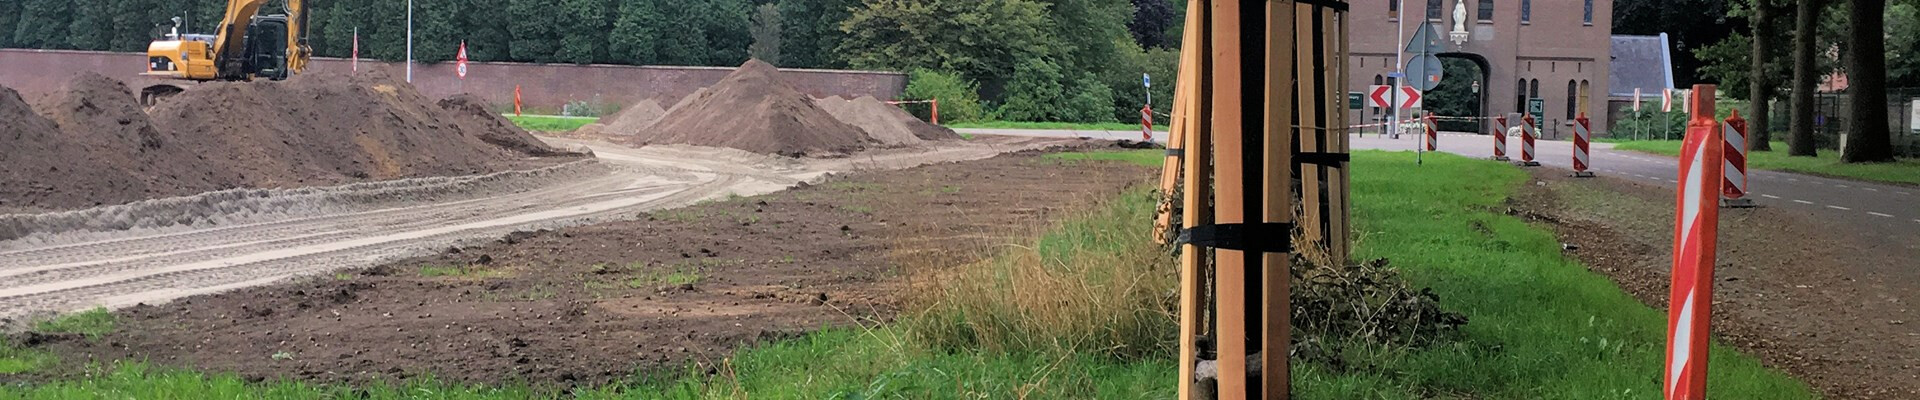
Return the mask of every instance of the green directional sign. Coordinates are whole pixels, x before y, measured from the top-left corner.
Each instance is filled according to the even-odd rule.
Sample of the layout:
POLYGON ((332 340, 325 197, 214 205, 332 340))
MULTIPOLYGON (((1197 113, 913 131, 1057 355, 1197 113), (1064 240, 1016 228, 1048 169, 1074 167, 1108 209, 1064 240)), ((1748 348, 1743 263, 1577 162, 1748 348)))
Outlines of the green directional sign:
POLYGON ((1533 116, 1535 123, 1537 129, 1543 129, 1545 124, 1544 115, 1544 99, 1538 98, 1529 98, 1527 105, 1529 115, 1533 116))
POLYGON ((1364 106, 1364 95, 1360 92, 1348 92, 1348 109, 1362 109, 1364 106))

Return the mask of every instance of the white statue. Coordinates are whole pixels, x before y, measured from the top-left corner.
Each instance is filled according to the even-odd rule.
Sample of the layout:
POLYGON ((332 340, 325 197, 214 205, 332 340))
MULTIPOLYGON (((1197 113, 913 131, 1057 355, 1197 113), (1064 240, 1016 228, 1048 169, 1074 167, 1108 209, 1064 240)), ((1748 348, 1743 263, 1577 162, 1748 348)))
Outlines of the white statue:
POLYGON ((1466 1, 1460 0, 1456 2, 1456 6, 1453 11, 1453 17, 1454 27, 1452 32, 1466 32, 1467 9, 1465 5, 1466 1))

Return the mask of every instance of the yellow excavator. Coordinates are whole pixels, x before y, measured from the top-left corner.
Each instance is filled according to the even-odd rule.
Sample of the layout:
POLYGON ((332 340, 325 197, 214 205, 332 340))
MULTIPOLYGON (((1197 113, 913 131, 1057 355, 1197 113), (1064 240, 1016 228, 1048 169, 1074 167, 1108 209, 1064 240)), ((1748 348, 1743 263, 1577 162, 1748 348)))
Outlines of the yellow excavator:
POLYGON ((227 81, 248 81, 261 78, 279 80, 304 71, 312 55, 307 40, 307 13, 301 0, 284 0, 285 14, 257 15, 272 0, 229 0, 215 35, 179 33, 177 18, 173 32, 151 43, 148 50, 149 64, 144 76, 185 80, 178 84, 169 83, 149 85, 141 91, 141 102, 151 105, 161 98, 182 92, 188 83, 218 80, 227 81))

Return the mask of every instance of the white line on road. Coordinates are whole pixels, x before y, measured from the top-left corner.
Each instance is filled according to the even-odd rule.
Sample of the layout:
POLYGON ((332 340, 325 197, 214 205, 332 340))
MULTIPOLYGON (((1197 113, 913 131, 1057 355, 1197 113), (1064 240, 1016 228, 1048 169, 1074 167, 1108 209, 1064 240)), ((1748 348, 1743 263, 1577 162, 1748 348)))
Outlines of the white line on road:
POLYGON ((1772 195, 1761 194, 1762 197, 1764 197, 1772 199, 1780 199, 1780 197, 1772 195))
POLYGON ((1808 205, 1815 204, 1813 202, 1796 199, 1793 200, 1793 202, 1804 204, 1810 204, 1808 205))
POLYGON ((1841 206, 1830 205, 1826 206, 1826 207, 1839 210, 1851 210, 1851 208, 1843 207, 1841 206))
POLYGON ((1876 212, 1867 212, 1868 214, 1877 216, 1881 217, 1885 217, 1889 218, 1893 217, 1893 215, 1876 212))
POLYGON ((1873 188, 1862 188, 1865 190, 1877 192, 1881 191, 1880 190, 1873 188))
POLYGON ((1846 185, 1837 184, 1834 186, 1841 188, 1850 188, 1850 186, 1846 185))
POLYGON ((1899 191, 1894 192, 1901 195, 1911 195, 1913 194, 1909 192, 1899 191))
POLYGON ((1676 180, 1670 179, 1666 180, 1670 183, 1678 183, 1678 181, 1676 180))

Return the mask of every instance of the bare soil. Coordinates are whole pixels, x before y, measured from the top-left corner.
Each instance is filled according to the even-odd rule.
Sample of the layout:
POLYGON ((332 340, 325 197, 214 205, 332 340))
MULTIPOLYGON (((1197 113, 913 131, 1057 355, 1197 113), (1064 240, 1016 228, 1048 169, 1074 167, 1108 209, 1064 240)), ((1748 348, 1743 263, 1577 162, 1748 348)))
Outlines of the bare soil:
POLYGON ((671 144, 734 148, 759 153, 792 156, 848 154, 864 149, 876 143, 868 134, 859 128, 840 121, 818 106, 812 98, 796 90, 781 79, 780 72, 770 64, 750 59, 736 71, 712 86, 677 105, 652 125, 626 141, 637 146, 671 144))
MULTIPOLYGON (((1862 245, 1859 231, 1787 210, 1765 207, 1749 209, 1722 209, 1712 331, 1720 340, 1807 381, 1829 398, 1862 399, 1920 399, 1920 311, 1909 305, 1913 293, 1920 293, 1920 283, 1905 277, 1916 264, 1911 254, 1898 254, 1898 250, 1862 245)), ((1513 202, 1514 211, 1553 226, 1563 242, 1579 246, 1571 252, 1651 307, 1665 309, 1669 296, 1674 195, 1671 190, 1614 178, 1572 179, 1564 169, 1533 169, 1533 179, 1513 202)))
POLYGON ((1006 234, 1018 232, 1148 179, 1151 169, 1120 163, 1061 163, 1026 153, 982 160, 832 177, 822 183, 759 196, 730 199, 645 215, 638 220, 509 235, 496 242, 327 277, 186 298, 162 305, 140 305, 120 311, 120 328, 100 339, 26 334, 12 340, 56 352, 68 361, 145 359, 161 364, 233 372, 252 378, 286 377, 323 382, 360 382, 426 375, 463 382, 521 381, 564 385, 618 380, 636 371, 669 371, 692 363, 709 368, 741 346, 859 320, 886 320, 892 314, 892 294, 902 286, 896 275, 901 262, 961 262, 981 257, 1006 234), (463 271, 450 276, 428 276, 443 270, 463 271))
POLYGON ((846 100, 839 97, 816 99, 817 104, 841 121, 861 128, 877 141, 889 146, 917 146, 931 140, 957 140, 961 137, 950 129, 930 124, 920 120, 896 106, 890 105, 869 96, 863 96, 852 100, 846 100))
POLYGON ((207 83, 165 101, 151 110, 143 110, 125 84, 97 74, 80 74, 55 93, 36 100, 37 111, 49 117, 58 131, 48 131, 43 119, 26 110, 10 90, 0 98, 0 112, 12 126, 0 163, 7 180, 0 183, 0 212, 33 212, 93 207, 237 188, 293 188, 416 177, 470 175, 550 165, 562 160, 528 159, 561 155, 469 98, 452 98, 436 104, 406 84, 372 71, 354 75, 314 73, 279 82, 207 83))

